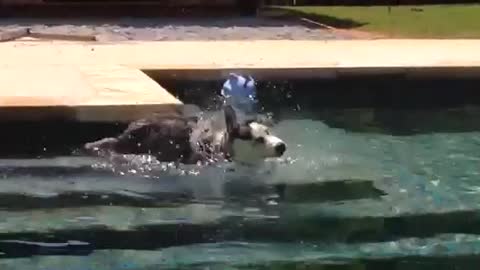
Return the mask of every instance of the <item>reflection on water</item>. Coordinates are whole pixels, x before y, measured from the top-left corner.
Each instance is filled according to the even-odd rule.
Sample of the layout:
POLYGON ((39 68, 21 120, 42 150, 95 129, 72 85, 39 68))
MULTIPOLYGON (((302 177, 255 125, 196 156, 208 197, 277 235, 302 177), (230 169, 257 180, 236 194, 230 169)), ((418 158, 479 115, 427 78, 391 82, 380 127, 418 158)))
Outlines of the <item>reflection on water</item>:
POLYGON ((476 130, 478 108, 473 106, 464 109, 408 110, 337 109, 329 112, 277 111, 281 117, 273 130, 286 141, 289 147, 285 157, 279 160, 271 160, 254 167, 226 164, 210 167, 176 166, 156 162, 148 157, 133 157, 125 163, 81 157, 59 157, 52 159, 3 160, 0 164, 0 233, 1 269, 277 269, 316 269, 322 265, 327 269, 425 269, 456 266, 460 269, 474 269, 479 266, 480 239, 479 193, 480 129, 476 130))

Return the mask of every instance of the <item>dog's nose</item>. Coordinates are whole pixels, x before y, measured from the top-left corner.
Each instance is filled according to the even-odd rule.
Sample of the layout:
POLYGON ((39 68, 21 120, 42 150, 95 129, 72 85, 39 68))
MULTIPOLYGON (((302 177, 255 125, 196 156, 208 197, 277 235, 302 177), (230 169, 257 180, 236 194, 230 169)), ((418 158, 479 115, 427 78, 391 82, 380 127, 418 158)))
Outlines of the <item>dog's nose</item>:
POLYGON ((286 145, 284 143, 280 143, 275 146, 275 151, 278 156, 282 156, 286 150, 286 145))

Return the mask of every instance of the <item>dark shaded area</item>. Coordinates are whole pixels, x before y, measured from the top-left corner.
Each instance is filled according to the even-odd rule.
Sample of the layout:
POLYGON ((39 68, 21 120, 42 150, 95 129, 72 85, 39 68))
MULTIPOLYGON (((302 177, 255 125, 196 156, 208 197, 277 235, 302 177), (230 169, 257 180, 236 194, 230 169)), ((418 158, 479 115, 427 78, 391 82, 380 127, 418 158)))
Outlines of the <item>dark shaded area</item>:
MULTIPOLYGON (((88 243, 88 245, 82 245, 81 251, 86 253, 95 249, 143 249, 149 250, 163 247, 180 246, 195 243, 205 243, 214 241, 213 235, 216 235, 217 226, 186 224, 177 223, 179 224, 171 224, 161 225, 161 231, 158 230, 160 226, 146 226, 140 227, 135 230, 115 231, 100 227, 91 227, 87 230, 65 230, 52 233, 43 234, 39 233, 23 233, 15 235, 9 234, 0 234, 0 239, 5 240, 16 240, 43 243, 65 243, 72 239, 83 242, 88 243)), ((0 256, 0 258, 25 257, 42 254, 47 255, 60 254, 64 255, 69 254, 76 255, 79 250, 74 247, 68 247, 61 249, 47 249, 41 246, 33 246, 28 244, 12 243, 0 241, 0 252, 5 253, 0 256), (20 244, 24 248, 18 248, 20 244)))
POLYGON ((311 13, 293 10, 289 10, 278 8, 269 7, 264 10, 271 11, 279 11, 283 13, 283 15, 275 17, 279 19, 298 18, 306 18, 332 27, 345 29, 349 29, 363 26, 369 24, 365 22, 360 22, 350 19, 345 19, 327 15, 315 13, 311 13))
POLYGON ((47 18, 98 17, 102 18, 109 17, 129 16, 142 17, 154 17, 158 16, 171 17, 197 17, 228 16, 243 14, 237 10, 230 8, 220 7, 213 9, 209 7, 183 8, 166 8, 162 6, 159 7, 151 4, 145 5, 130 2, 124 4, 113 6, 105 6, 89 5, 81 3, 79 4, 53 4, 37 6, 38 5, 12 6, 5 6, 0 9, 0 17, 33 17, 38 18, 40 17, 47 18), (107 7, 109 12, 104 12, 107 7))
MULTIPOLYGON (((0 240, 16 240, 34 242, 43 242, 64 243, 70 240, 85 242, 90 245, 81 245, 89 250, 124 249, 151 250, 161 248, 201 243, 209 243, 229 241, 239 241, 285 243, 291 242, 320 243, 350 243, 375 242, 397 240, 403 237, 416 237, 423 238, 441 234, 453 233, 480 234, 480 222, 478 211, 468 210, 461 210, 434 214, 416 214, 393 217, 360 217, 356 218, 316 217, 298 220, 290 218, 270 219, 265 217, 252 219, 240 216, 224 218, 218 222, 210 224, 193 224, 181 222, 176 223, 136 226, 127 230, 117 231, 101 225, 96 225, 89 226, 84 229, 69 229, 51 230, 47 232, 0 233, 0 240)), ((0 257, 11 257, 28 256, 28 250, 11 249, 12 244, 0 241, 0 252, 6 253, 0 257)), ((73 249, 71 253, 75 254, 77 250, 73 249)), ((63 255, 67 251, 62 248, 63 255)))
POLYGON ((388 217, 383 216, 347 217, 323 216, 320 210, 317 216, 301 219, 294 222, 290 219, 284 218, 277 220, 259 220, 255 222, 240 222, 229 240, 236 240, 286 242, 313 241, 354 243, 377 242, 398 240, 407 237, 415 237, 424 238, 442 234, 454 233, 475 234, 480 234, 480 221, 477 210, 459 210, 457 211, 447 211, 442 213, 412 214, 388 217))
POLYGON ((261 267, 244 268, 247 269, 270 270, 284 270, 295 269, 298 267, 302 267, 299 269, 312 270, 316 269, 329 270, 356 270, 360 269, 365 270, 421 270, 476 270, 480 264, 480 256, 459 256, 453 257, 446 255, 439 255, 426 258, 418 256, 401 256, 397 258, 377 259, 353 260, 354 261, 344 260, 323 261, 312 263, 275 263, 271 265, 261 267))
POLYGON ((81 207, 105 205, 112 206, 121 206, 144 207, 142 208, 165 206, 181 203, 190 203, 195 201, 191 194, 173 193, 163 192, 165 193, 148 194, 152 197, 145 198, 112 193, 103 193, 91 191, 92 192, 70 192, 56 196, 47 197, 45 198, 18 194, 14 193, 10 194, 1 194, 0 197, 2 200, 0 204, 0 210, 19 210, 42 209, 50 209, 72 207, 81 207))
POLYGON ((0 152, 0 157, 46 157, 70 155, 74 152, 82 148, 85 143, 105 137, 119 134, 126 128, 127 124, 123 123, 97 123, 79 122, 72 120, 52 120, 50 121, 21 121, 3 122, 3 132, 0 133, 0 140, 2 143, 2 148, 0 152))
POLYGON ((76 241, 67 241, 63 243, 32 242, 28 241, 14 240, 4 240, 0 242, 0 250, 5 253, 6 257, 11 258, 28 257, 36 255, 66 255, 70 256, 74 255, 81 256, 87 256, 91 254, 92 250, 90 244, 88 243, 76 241))
MULTIPOLYGON (((337 181, 328 181, 316 183, 288 185, 283 184, 275 186, 277 192, 281 197, 281 201, 295 203, 315 203, 341 201, 363 199, 381 199, 382 196, 387 195, 385 192, 375 187, 373 181, 363 180, 341 180, 337 181)), ((233 190, 240 190, 238 188, 232 189, 233 190)))
POLYGON ((218 3, 214 1, 205 1, 197 3, 192 3, 188 1, 184 2, 180 0, 176 1, 159 1, 151 0, 147 1, 115 0, 46 0, 42 1, 33 1, 30 3, 21 3, 17 4, 13 2, 6 4, 0 4, 0 16, 9 17, 88 17, 110 17, 127 16, 144 17, 161 16, 176 17, 180 16, 185 17, 201 17, 239 15, 242 16, 250 16, 255 15, 256 11, 260 4, 260 0, 239 0, 233 4, 228 4, 218 3))
MULTIPOLYGON (((407 109, 424 109, 447 108, 465 105, 480 105, 480 97, 476 90, 480 79, 476 78, 468 79, 454 78, 412 79, 402 75, 379 75, 343 76, 338 79, 294 79, 272 80, 257 80, 258 96, 263 106, 268 110, 289 108, 293 109, 300 105, 305 111, 320 109, 384 108, 407 109)), ((208 104, 209 100, 219 94, 223 83, 223 79, 206 81, 194 80, 175 80, 159 80, 159 82, 186 103, 194 103, 204 107, 208 104)))
MULTIPOLYGON (((261 80, 257 82, 258 96, 264 111, 273 113, 275 118, 282 119, 314 119, 323 121, 330 126, 358 132, 371 132, 398 135, 438 132, 457 132, 480 131, 480 98, 477 87, 480 82, 479 78, 462 78, 442 77, 413 79, 402 75, 384 75, 343 76, 338 79, 312 79, 267 81, 261 80)), ((183 81, 169 79, 159 81, 163 86, 174 91, 184 103, 197 103, 204 108, 209 108, 219 94, 223 81, 183 81)))

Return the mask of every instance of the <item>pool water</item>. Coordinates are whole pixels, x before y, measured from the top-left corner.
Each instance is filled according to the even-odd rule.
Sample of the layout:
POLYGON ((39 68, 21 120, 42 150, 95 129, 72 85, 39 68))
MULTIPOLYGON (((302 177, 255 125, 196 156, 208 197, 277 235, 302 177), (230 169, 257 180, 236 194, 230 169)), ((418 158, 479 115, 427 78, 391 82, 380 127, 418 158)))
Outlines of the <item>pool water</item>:
POLYGON ((411 107, 339 106, 335 108, 316 107, 296 96, 290 96, 296 101, 279 108, 274 104, 265 104, 266 110, 274 111, 277 122, 273 130, 289 144, 285 157, 252 167, 226 164, 205 168, 186 166, 179 168, 153 161, 147 157, 131 157, 130 161, 122 164, 80 156, 60 156, 52 158, 3 159, 0 163, 0 237, 0 269, 43 269, 47 270, 126 269, 477 269, 480 262, 480 130, 479 126, 480 106, 467 104, 432 107, 411 107), (285 187, 283 198, 277 196, 278 186, 285 187))

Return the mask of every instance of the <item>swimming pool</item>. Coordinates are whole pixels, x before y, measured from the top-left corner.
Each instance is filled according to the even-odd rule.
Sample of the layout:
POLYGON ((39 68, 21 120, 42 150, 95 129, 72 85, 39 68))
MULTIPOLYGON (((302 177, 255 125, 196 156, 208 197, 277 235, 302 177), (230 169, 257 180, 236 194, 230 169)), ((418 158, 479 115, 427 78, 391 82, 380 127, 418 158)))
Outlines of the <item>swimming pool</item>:
MULTIPOLYGON (((480 109, 474 80, 433 80, 413 81, 391 77, 336 81, 301 81, 263 82, 261 99, 266 111, 273 112, 277 121, 274 129, 289 145, 285 160, 268 163, 253 169, 237 166, 233 172, 224 166, 205 168, 186 166, 178 169, 140 157, 132 159, 130 163, 114 167, 109 162, 80 156, 4 157, 0 163, 0 229, 0 269, 284 269, 402 269, 438 268, 475 269, 479 262, 480 242, 479 194, 480 128, 480 109), (277 184, 286 184, 285 197, 282 201, 274 198, 277 184)), ((171 83, 184 101, 202 104, 206 89, 216 89, 217 82, 171 83)))

